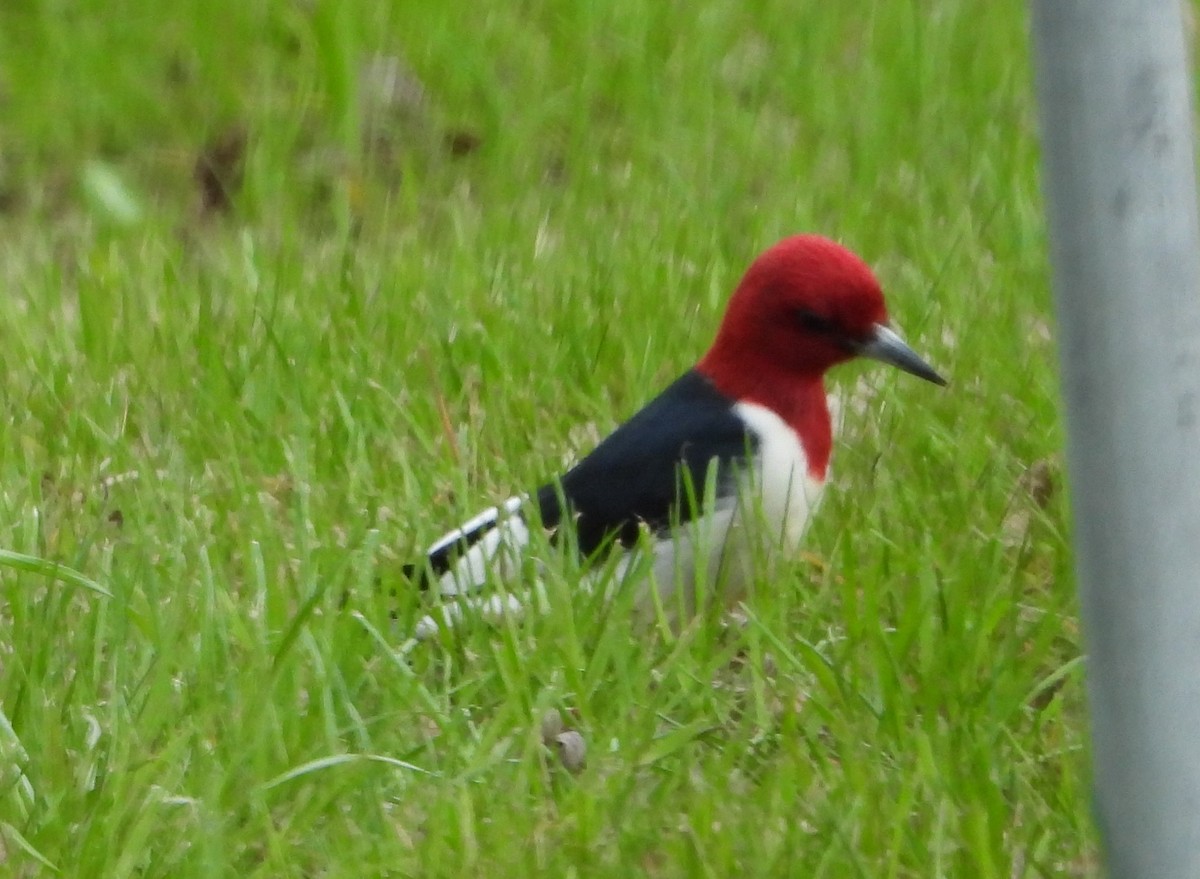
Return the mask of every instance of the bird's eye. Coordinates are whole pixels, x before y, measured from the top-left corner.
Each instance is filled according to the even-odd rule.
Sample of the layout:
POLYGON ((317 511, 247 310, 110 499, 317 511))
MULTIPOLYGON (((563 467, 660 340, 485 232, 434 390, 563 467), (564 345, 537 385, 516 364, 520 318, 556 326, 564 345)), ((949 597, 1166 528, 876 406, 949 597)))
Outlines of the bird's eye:
POLYGON ((814 333, 823 334, 832 334, 836 331, 833 322, 807 309, 798 309, 794 315, 797 321, 804 329, 814 333))

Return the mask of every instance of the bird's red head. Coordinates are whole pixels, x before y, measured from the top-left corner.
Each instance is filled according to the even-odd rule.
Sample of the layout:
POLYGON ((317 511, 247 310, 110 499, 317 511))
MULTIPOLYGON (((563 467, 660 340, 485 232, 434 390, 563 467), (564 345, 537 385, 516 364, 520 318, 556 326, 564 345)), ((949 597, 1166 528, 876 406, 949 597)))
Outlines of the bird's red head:
POLYGON ((945 382, 888 327, 888 315, 880 286, 871 269, 855 254, 831 240, 815 235, 794 235, 779 242, 758 257, 744 275, 732 297, 714 343, 697 367, 728 397, 766 405, 798 429, 814 419, 827 425, 822 429, 810 427, 809 433, 829 433, 822 377, 829 368, 858 356, 872 357, 939 384, 945 382))
POLYGON ((731 299, 714 344, 700 366, 719 385, 743 385, 765 369, 772 379, 784 374, 794 379, 819 378, 827 369, 856 355, 854 341, 868 342, 876 326, 887 324, 888 316, 880 286, 869 266, 853 253, 829 239, 813 235, 797 235, 784 239, 760 255, 747 270, 731 299))

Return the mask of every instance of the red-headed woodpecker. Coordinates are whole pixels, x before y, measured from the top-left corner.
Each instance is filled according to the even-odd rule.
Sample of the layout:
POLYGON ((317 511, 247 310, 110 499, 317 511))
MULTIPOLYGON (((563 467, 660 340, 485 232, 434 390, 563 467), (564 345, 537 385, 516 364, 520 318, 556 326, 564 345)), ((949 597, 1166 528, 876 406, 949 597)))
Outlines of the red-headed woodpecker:
POLYGON ((734 533, 765 527, 770 545, 790 551, 797 546, 816 506, 827 475, 833 430, 823 379, 827 369, 858 356, 874 358, 941 386, 946 382, 891 329, 879 282, 861 258, 834 242, 815 235, 795 235, 782 240, 757 258, 736 287, 713 345, 699 362, 605 439, 576 465, 529 497, 515 497, 476 516, 429 547, 423 564, 408 569, 417 581, 436 588, 446 603, 416 626, 417 638, 426 638, 473 606, 490 616, 521 612, 523 599, 502 589, 490 597, 478 593, 522 570, 521 555, 532 539, 525 509, 536 506, 536 521, 556 536, 562 526, 573 528, 571 544, 590 561, 622 553, 617 570, 627 571, 640 549, 650 552, 646 578, 666 607, 679 598, 688 613, 697 606, 696 583, 720 583, 725 602, 739 600, 749 576, 744 540, 733 541, 734 533), (698 564, 709 565, 698 577, 698 564))

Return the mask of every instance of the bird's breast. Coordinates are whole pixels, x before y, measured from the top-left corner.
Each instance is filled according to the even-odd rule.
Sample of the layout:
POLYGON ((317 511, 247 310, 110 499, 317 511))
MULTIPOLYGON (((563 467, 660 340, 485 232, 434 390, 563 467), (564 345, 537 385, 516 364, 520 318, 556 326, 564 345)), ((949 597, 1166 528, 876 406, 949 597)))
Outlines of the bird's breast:
POLYGON ((755 403, 742 402, 735 405, 735 411, 757 438, 757 462, 753 490, 757 509, 743 510, 742 515, 757 515, 789 549, 797 546, 820 499, 825 480, 814 475, 800 438, 794 429, 771 409, 755 403))

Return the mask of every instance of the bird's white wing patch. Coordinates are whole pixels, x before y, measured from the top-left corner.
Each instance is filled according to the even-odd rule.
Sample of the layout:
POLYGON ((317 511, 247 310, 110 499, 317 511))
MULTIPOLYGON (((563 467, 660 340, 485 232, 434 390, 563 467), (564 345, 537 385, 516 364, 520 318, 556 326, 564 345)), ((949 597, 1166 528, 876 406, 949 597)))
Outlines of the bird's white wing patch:
POLYGON ((457 597, 479 591, 493 575, 502 577, 520 567, 522 552, 529 542, 530 531, 521 513, 524 497, 512 497, 497 507, 491 507, 445 535, 432 545, 426 553, 432 557, 464 542, 470 544, 438 579, 439 592, 444 597, 457 597))
POLYGON ((525 498, 517 496, 509 499, 498 507, 491 507, 483 511, 441 537, 426 550, 427 555, 433 556, 450 546, 468 537, 480 529, 489 527, 495 523, 501 514, 510 515, 518 512, 525 498))

